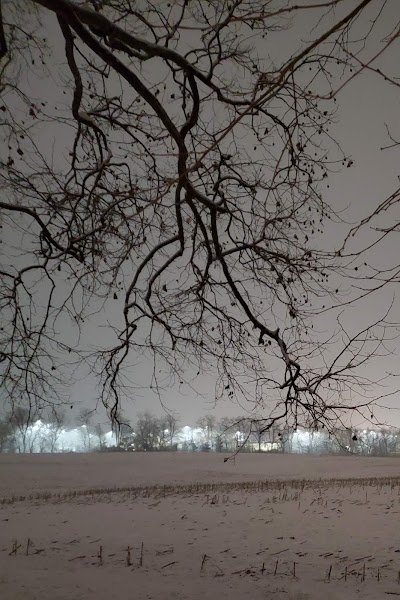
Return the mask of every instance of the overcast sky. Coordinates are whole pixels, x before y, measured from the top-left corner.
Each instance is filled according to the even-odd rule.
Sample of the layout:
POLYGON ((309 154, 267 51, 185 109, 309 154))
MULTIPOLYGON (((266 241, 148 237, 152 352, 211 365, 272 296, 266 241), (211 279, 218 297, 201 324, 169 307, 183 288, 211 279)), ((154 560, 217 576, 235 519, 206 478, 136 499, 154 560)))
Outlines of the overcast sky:
MULTIPOLYGON (((375 74, 369 72, 358 77, 342 91, 338 98, 339 109, 335 134, 345 151, 354 161, 354 166, 330 178, 325 198, 338 209, 348 208, 347 219, 356 222, 365 217, 382 201, 398 187, 400 171, 399 162, 399 150, 380 150, 389 143, 385 124, 389 125, 393 136, 400 140, 400 95, 398 89, 385 83, 375 74)), ((234 416, 244 413, 249 406, 242 407, 227 401, 214 403, 214 378, 202 374, 200 387, 204 392, 204 397, 197 396, 189 387, 184 385, 164 391, 163 400, 167 408, 179 414, 183 422, 191 423, 202 414, 212 411, 218 416, 234 416)), ((392 285, 383 291, 348 310, 349 325, 360 326, 381 316, 392 301, 395 294, 400 297, 397 285, 392 285)), ((161 413, 159 397, 147 388, 134 393, 134 400, 131 406, 126 406, 126 414, 133 417, 138 412, 148 410, 161 413)), ((395 234, 374 253, 373 259, 377 266, 387 265, 400 257, 400 235, 395 234)), ((400 39, 377 64, 382 70, 400 78, 400 39)), ((398 352, 390 359, 374 362, 367 368, 372 379, 379 379, 386 371, 400 372, 398 352)), ((400 394, 384 401, 394 411, 377 411, 376 416, 393 425, 400 426, 400 394)), ((376 40, 383 31, 389 31, 399 17, 398 5, 395 1, 387 4, 385 17, 376 33, 376 40)), ((85 397, 91 400, 96 396, 89 379, 80 383, 75 392, 75 398, 85 397)), ((323 235, 329 235, 329 241, 323 240, 326 245, 339 246, 341 242, 340 233, 346 230, 334 227, 323 235)), ((142 376, 144 385, 148 379, 148 373, 142 365, 135 373, 135 382, 142 376)), ((396 298, 392 313, 395 318, 400 316, 399 303, 396 298)), ((395 382, 387 390, 377 389, 377 395, 393 391, 395 382)), ((301 22, 292 33, 307 31, 301 22)), ((288 48, 285 40, 282 45, 282 54, 288 48)), ((359 243, 365 243, 366 231, 359 243)), ((327 330, 332 325, 328 318, 327 330)), ((272 43, 280 42, 278 36, 272 43)))
MULTIPOLYGON (((334 132, 347 154, 354 160, 354 166, 329 179, 329 189, 324 189, 325 197, 337 209, 348 207, 348 219, 356 222, 365 217, 398 186, 400 173, 398 149, 382 151, 381 147, 387 145, 388 141, 385 124, 389 125, 394 136, 400 139, 399 103, 400 99, 399 90, 385 83, 373 73, 366 73, 356 79, 344 89, 338 98, 339 109, 334 132)), ((183 423, 193 423, 202 414, 212 411, 219 417, 243 414, 248 407, 221 401, 215 406, 214 401, 214 377, 203 374, 196 387, 202 391, 202 396, 197 395, 188 385, 178 385, 164 391, 162 400, 167 409, 179 415, 183 423)), ((133 418, 139 412, 149 410, 155 413, 161 413, 160 398, 147 387, 152 365, 142 364, 132 370, 133 379, 139 384, 139 389, 132 391, 132 402, 123 406, 127 418, 133 418)), ((398 292, 393 284, 383 291, 349 310, 349 324, 356 326, 375 319, 382 314, 398 292)), ((93 406, 98 396, 94 377, 87 376, 72 386, 71 399, 77 410, 83 405, 93 406)), ((379 266, 387 264, 394 258, 400 258, 400 235, 394 235, 375 252, 374 259, 379 266)), ((380 66, 392 75, 400 77, 400 43, 398 39, 381 61, 380 66)), ((387 3, 384 19, 380 26, 382 31, 390 31, 392 25, 399 16, 399 0, 393 0, 387 3)), ((372 378, 379 378, 384 370, 400 372, 397 353, 383 365, 378 362, 368 367, 372 378)), ((328 230, 325 234, 323 244, 339 247, 345 227, 328 230)), ((46 85, 46 96, 56 102, 60 101, 60 90, 55 89, 52 80, 40 81, 41 93, 46 85)), ((93 343, 99 334, 99 326, 104 325, 107 315, 98 315, 86 331, 88 335, 93 336, 93 343), (98 323, 102 317, 104 322, 98 323)), ((55 19, 51 19, 54 36, 50 36, 55 45, 55 61, 62 57, 62 46, 55 19)), ((396 410, 389 413, 382 411, 380 417, 391 424, 400 426, 400 412, 396 410)), ((282 53, 288 50, 287 40, 278 38, 276 33, 277 53, 281 45, 282 53)), ((400 395, 385 402, 393 408, 400 406, 400 395)), ((46 143, 54 143, 55 131, 43 133, 46 143)), ((299 22, 293 31, 294 38, 304 30, 305 23, 299 22)), ((396 298, 393 310, 398 319, 400 314, 399 305, 396 298)), ((32 89, 37 89, 38 82, 31 81, 32 89)), ((333 325, 327 320, 326 329, 333 325)))

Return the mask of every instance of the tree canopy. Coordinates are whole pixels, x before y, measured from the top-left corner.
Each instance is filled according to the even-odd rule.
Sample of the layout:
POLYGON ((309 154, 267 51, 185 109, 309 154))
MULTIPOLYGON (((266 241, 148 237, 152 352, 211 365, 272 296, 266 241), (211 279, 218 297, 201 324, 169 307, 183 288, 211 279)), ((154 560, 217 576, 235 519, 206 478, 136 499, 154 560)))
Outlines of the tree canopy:
MULTIPOLYGON (((248 398, 264 410, 265 429, 282 420, 294 426, 332 427, 347 409, 370 412, 369 381, 362 370, 369 359, 391 352, 386 344, 395 334, 384 310, 359 331, 348 332, 337 309, 376 291, 398 274, 368 267, 358 272, 368 248, 348 249, 349 238, 371 222, 366 220, 350 227, 325 195, 330 173, 353 167, 353 161, 335 134, 342 92, 361 74, 368 73, 383 85, 399 85, 393 74, 381 70, 379 60, 398 42, 400 9, 396 2, 325 0, 317 3, 274 0, 188 0, 151 2, 146 0, 12 0, 2 5, 0 34, 1 214, 2 237, 0 275, 0 372, 2 397, 11 404, 22 399, 34 410, 68 397, 61 391, 83 364, 99 378, 102 402, 114 418, 124 397, 130 395, 141 360, 153 363, 148 385, 162 394, 162 387, 186 380, 194 387, 203 374, 211 372, 216 382, 216 397, 248 398), (323 335, 312 327, 324 316, 335 321, 335 328, 323 335), (324 235, 338 227, 338 243, 326 245, 324 235), (88 334, 88 324, 99 326, 100 334, 88 334)), ((375 214, 381 213, 397 202, 397 191, 389 199, 377 198, 375 214)), ((390 231, 380 231, 372 246, 390 231)))

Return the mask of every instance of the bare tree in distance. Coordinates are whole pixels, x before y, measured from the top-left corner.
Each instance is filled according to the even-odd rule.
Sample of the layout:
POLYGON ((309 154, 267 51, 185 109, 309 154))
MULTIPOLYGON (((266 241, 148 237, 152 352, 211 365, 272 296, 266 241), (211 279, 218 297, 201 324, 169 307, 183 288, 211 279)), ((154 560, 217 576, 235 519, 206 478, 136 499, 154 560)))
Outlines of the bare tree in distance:
POLYGON ((213 443, 213 436, 215 429, 217 421, 216 416, 212 414, 208 414, 201 417, 197 420, 197 426, 203 430, 205 437, 205 442, 211 447, 213 443))
POLYGON ((252 419, 250 437, 256 441, 258 448, 258 452, 261 452, 262 442, 265 441, 265 435, 266 431, 265 428, 265 424, 262 418, 261 419, 256 417, 255 419, 252 419))
POLYGON ((94 435, 97 439, 97 449, 101 451, 102 450, 106 447, 106 440, 105 433, 103 427, 100 423, 98 423, 94 426, 93 433, 94 435))
POLYGON ((31 426, 37 418, 37 415, 33 416, 30 410, 23 406, 17 406, 14 407, 13 411, 9 417, 8 421, 15 433, 16 445, 18 452, 23 453, 30 452, 31 447, 34 440, 32 440, 33 436, 31 426))
POLYGON ((11 452, 15 451, 15 437, 13 429, 11 423, 4 421, 0 421, 0 453, 7 451, 11 452))
POLYGON ((49 450, 52 454, 58 450, 58 442, 63 429, 65 424, 66 418, 65 412, 56 408, 53 408, 44 420, 47 426, 47 438, 49 450))
POLYGON ((161 420, 161 426, 165 431, 169 446, 171 449, 176 441, 176 437, 178 430, 179 420, 180 419, 169 413, 166 413, 165 416, 161 417, 160 422, 161 420))
POLYGON ((80 436, 82 441, 82 445, 86 453, 92 450, 92 439, 95 435, 94 428, 92 424, 93 414, 93 410, 88 408, 84 408, 79 413, 77 422, 78 422, 80 436))
POLYGON ((231 426, 235 423, 236 419, 227 417, 223 417, 217 422, 216 431, 216 446, 218 451, 229 450, 233 448, 234 443, 235 429, 231 426))
POLYGON ((153 451, 159 448, 160 439, 162 439, 164 432, 161 432, 160 424, 160 420, 149 412, 142 413, 144 414, 139 414, 133 428, 135 434, 134 441, 136 450, 145 451, 153 451))
POLYGON ((371 418, 371 404, 377 392, 363 370, 370 360, 390 353, 387 344, 394 334, 385 313, 356 331, 337 310, 344 299, 347 305, 383 286, 392 277, 364 264, 363 248, 355 254, 341 248, 324 247, 323 233, 343 219, 324 198, 331 171, 352 167, 353 161, 332 134, 341 92, 361 72, 371 71, 387 85, 397 85, 391 75, 374 66, 398 38, 399 7, 397 2, 327 0, 304 4, 279 0, 140 2, 117 0, 81 3, 76 0, 14 0, 3 6, 0 30, 1 81, 1 223, 3 227, 0 304, 0 370, 2 395, 10 404, 17 397, 40 409, 57 394, 64 378, 84 364, 99 376, 104 406, 115 421, 121 403, 130 397, 138 360, 153 362, 150 386, 162 396, 163 387, 187 380, 195 388, 197 376, 208 374, 216 379, 216 398, 247 399, 264 411, 265 430, 283 422, 294 428, 302 424, 330 429, 351 409, 371 418), (100 322, 109 333, 95 350, 85 342, 87 329, 100 322), (324 335, 312 329, 315 322, 330 312, 337 319, 336 330, 324 335), (55 101, 42 85, 32 89, 33 76, 53 84, 55 101), (302 23, 301 43, 291 33, 292 23, 302 23))

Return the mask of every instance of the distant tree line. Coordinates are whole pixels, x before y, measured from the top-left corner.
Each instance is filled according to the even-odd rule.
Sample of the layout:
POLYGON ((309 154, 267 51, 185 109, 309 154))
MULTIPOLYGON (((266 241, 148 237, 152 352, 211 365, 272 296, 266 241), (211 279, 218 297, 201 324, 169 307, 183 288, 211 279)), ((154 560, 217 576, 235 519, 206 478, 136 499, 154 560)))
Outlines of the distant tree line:
POLYGON ((333 432, 319 431, 303 429, 295 430, 283 427, 270 428, 266 430, 262 418, 254 417, 250 420, 245 416, 216 418, 212 413, 199 418, 193 426, 182 426, 178 418, 168 413, 160 417, 148 412, 140 413, 132 424, 123 415, 119 415, 120 429, 112 434, 102 423, 96 422, 94 411, 85 409, 80 412, 73 425, 67 425, 65 413, 53 408, 45 414, 33 416, 27 408, 17 406, 12 413, 0 420, 0 453, 33 453, 119 451, 154 452, 176 451, 193 452, 263 452, 317 454, 355 454, 369 456, 386 456, 400 454, 400 430, 389 428, 356 430, 351 428, 337 429, 333 432))
POLYGON ((67 426, 65 411, 53 407, 42 414, 21 406, 16 406, 11 413, 0 419, 0 452, 17 453, 49 453, 70 451, 75 448, 80 451, 87 452, 94 450, 103 450, 106 446, 106 431, 100 423, 93 423, 93 411, 83 410, 79 414, 75 425, 67 426))

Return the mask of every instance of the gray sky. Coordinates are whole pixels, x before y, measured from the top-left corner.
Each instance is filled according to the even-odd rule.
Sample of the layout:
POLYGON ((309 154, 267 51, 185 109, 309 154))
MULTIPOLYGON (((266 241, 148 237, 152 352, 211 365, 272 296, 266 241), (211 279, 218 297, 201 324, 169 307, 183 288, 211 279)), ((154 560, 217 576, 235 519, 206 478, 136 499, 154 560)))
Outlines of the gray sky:
MULTIPOLYGON (((339 109, 334 134, 346 152, 354 161, 354 166, 329 179, 329 188, 325 189, 326 199, 339 210, 348 206, 347 220, 356 222, 365 217, 398 186, 400 170, 398 165, 399 153, 397 149, 383 151, 379 149, 388 143, 385 124, 389 125, 394 136, 400 139, 399 112, 399 89, 384 83, 376 74, 368 72, 357 78, 342 91, 338 98, 339 109)), ((162 401, 167 409, 179 414, 182 423, 192 423, 202 414, 212 411, 219 417, 242 414, 250 406, 242 406, 226 401, 221 401, 214 406, 214 376, 206 374, 197 379, 196 386, 202 395, 198 396, 190 386, 177 384, 163 391, 162 401)), ((346 317, 349 327, 361 326, 383 314, 394 298, 393 316, 399 318, 398 292, 397 287, 393 285, 348 310, 346 317)), ((153 365, 141 362, 132 368, 132 378, 140 388, 132 391, 132 402, 123 406, 124 412, 128 418, 133 418, 139 412, 146 410, 161 413, 160 398, 147 386, 153 365)), ((79 408, 83 405, 94 406, 98 397, 95 380, 92 376, 88 376, 72 385, 71 402, 79 408)), ((371 259, 379 266, 386 265, 400 257, 400 236, 395 234, 376 251, 371 259)), ((84 333, 94 345, 96 339, 103 340, 107 316, 102 312, 85 325, 84 333)), ((399 78, 399 38, 381 61, 382 69, 399 78)), ((55 103, 62 101, 62 95, 48 77, 43 81, 30 81, 33 95, 46 87, 46 97, 55 103)), ((399 372, 397 351, 390 360, 386 358, 383 365, 377 361, 367 368, 371 378, 378 378, 386 371, 399 372)), ((387 3, 384 19, 380 26, 383 31, 390 31, 392 23, 399 18, 399 6, 396 0, 387 3)), ((400 404, 400 397, 395 396, 385 402, 396 410, 389 413, 382 411, 380 417, 394 425, 400 425, 400 412, 396 411, 400 404)), ((328 246, 339 246, 346 227, 339 226, 327 231, 321 243, 328 246)), ((277 55, 289 52, 288 34, 273 34, 271 43, 277 55)), ((54 61, 58 63, 62 56, 62 44, 54 19, 50 19, 55 35, 49 37, 55 46, 54 61)), ((47 144, 55 142, 59 152, 67 140, 56 138, 56 132, 42 132, 41 142, 47 144)), ((296 36, 303 32, 305 23, 300 21, 295 25, 290 39, 296 40, 296 36)), ((326 321, 317 324, 327 332, 334 325, 328 316, 326 321)), ((365 231, 359 242, 368 239, 365 231)), ((70 99, 63 97, 64 102, 69 103, 70 99)))
MULTIPOLYGON (((376 206, 397 188, 399 181, 399 151, 395 149, 382 151, 381 148, 389 143, 385 124, 389 125, 394 137, 400 138, 400 130, 398 118, 400 101, 399 90, 385 83, 376 74, 369 72, 358 77, 341 92, 338 99, 337 125, 333 126, 335 135, 348 155, 354 160, 354 166, 329 179, 329 188, 325 189, 326 199, 338 209, 347 209, 346 219, 355 223, 372 212, 376 206)), ((183 422, 191 423, 198 416, 211 410, 218 416, 243 414, 244 409, 252 409, 249 405, 240 406, 229 401, 221 401, 214 405, 214 378, 202 374, 200 385, 204 397, 197 396, 187 385, 173 387, 163 392, 163 402, 168 409, 179 413, 183 422)), ((361 326, 383 314, 394 298, 393 317, 399 317, 398 284, 390 286, 368 299, 348 309, 348 326, 361 326)), ((134 400, 131 406, 126 406, 126 414, 132 416, 144 410, 160 412, 160 399, 149 389, 143 389, 133 393, 134 400)), ((378 266, 387 265, 400 257, 400 235, 394 235, 368 257, 378 266)), ((373 362, 367 369, 371 378, 380 378, 386 371, 399 372, 397 351, 391 359, 373 362)), ((386 72, 399 77, 399 50, 399 40, 377 65, 386 72)), ((400 427, 400 394, 393 397, 386 399, 384 404, 396 410, 390 412, 383 410, 375 412, 378 417, 400 427)), ((389 30, 398 15, 398 6, 393 2, 387 5, 385 19, 381 24, 381 31, 389 30)), ((324 244, 338 246, 341 242, 340 233, 345 231, 345 227, 333 227, 330 232, 325 232, 324 244)), ((75 397, 94 398, 96 394, 89 380, 79 384, 75 397)), ((135 381, 140 381, 140 374, 146 384, 151 366, 142 365, 134 373, 135 381)), ((390 392, 396 384, 395 379, 387 390, 377 390, 377 395, 390 392)), ((324 327, 327 332, 333 324, 328 317, 324 327)), ((363 243, 368 233, 364 231, 358 242, 363 243)), ((280 42, 278 33, 272 43, 280 42)), ((302 22, 298 29, 304 31, 302 22)))

